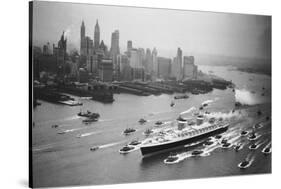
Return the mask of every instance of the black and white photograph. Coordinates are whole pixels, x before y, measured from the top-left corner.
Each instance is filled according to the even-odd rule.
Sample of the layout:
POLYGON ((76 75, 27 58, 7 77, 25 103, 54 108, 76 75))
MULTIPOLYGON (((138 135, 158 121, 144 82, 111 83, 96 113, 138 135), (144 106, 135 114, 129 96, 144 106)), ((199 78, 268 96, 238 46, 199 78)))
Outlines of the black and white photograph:
POLYGON ((63 2, 33 1, 29 4, 29 45, 30 107, 31 119, 29 125, 30 187, 52 187, 100 185, 175 180, 260 174, 272 174, 272 59, 271 55, 272 19, 271 15, 263 15, 185 10, 63 2))

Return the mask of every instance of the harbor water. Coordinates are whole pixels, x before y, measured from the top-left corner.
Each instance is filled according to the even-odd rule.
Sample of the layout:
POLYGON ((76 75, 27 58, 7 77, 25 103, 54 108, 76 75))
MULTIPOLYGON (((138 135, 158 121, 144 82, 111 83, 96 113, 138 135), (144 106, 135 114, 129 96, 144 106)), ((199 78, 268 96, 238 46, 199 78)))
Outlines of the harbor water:
POLYGON ((225 90, 214 89, 211 93, 195 95, 190 94, 188 99, 174 100, 174 95, 163 94, 158 96, 139 96, 127 94, 114 94, 114 101, 111 105, 77 97, 73 97, 82 102, 84 106, 73 106, 59 105, 41 101, 42 104, 34 109, 33 120, 35 124, 32 128, 32 150, 34 187, 76 185, 105 184, 152 181, 238 175, 267 173, 271 173, 271 155, 265 155, 261 152, 264 147, 271 144, 271 76, 237 71, 234 67, 212 66, 199 66, 199 70, 219 76, 227 80, 231 80, 236 85, 235 90, 229 88, 225 90), (127 154, 120 154, 119 150, 134 139, 143 140, 147 138, 143 133, 146 129, 159 130, 170 127, 175 126, 175 120, 180 114, 184 117, 191 117, 204 101, 210 104, 203 110, 210 112, 210 116, 229 120, 230 126, 227 132, 222 137, 227 137, 232 144, 241 143, 243 148, 237 152, 231 147, 226 149, 222 148, 220 143, 213 138, 214 144, 208 147, 201 145, 174 150, 181 160, 170 165, 163 162, 171 152, 167 152, 144 158, 138 148, 127 154), (98 122, 87 124, 82 123, 83 118, 77 116, 78 112, 88 110, 99 113, 100 117, 98 122), (254 142, 240 136, 242 130, 252 131, 253 124, 262 123, 256 131, 258 137, 254 142), (204 155, 197 157, 190 157, 190 151, 194 149, 203 149, 204 155), (251 162, 251 166, 246 169, 240 169, 237 165, 246 159, 251 162), (240 109, 233 112, 236 100, 245 105, 240 109), (124 135, 123 131, 127 128, 133 128, 137 131, 129 135, 124 135), (258 144, 258 148, 254 150, 249 150, 249 145, 254 143, 258 144), (140 118, 146 119, 148 123, 142 124, 137 123, 140 118), (161 121, 165 123, 159 127, 155 125, 155 121, 161 121), (90 147, 100 146, 98 150, 90 152, 90 147), (173 108, 169 105, 172 101, 176 104, 173 108), (261 110, 262 114, 258 115, 257 110, 261 110), (52 125, 59 125, 53 129, 52 125))

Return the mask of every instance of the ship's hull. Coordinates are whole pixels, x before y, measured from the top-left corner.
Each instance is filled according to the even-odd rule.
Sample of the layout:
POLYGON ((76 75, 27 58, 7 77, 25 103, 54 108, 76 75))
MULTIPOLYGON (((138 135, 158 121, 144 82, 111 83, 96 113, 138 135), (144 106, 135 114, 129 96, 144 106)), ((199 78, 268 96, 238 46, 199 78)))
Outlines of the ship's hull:
POLYGON ((206 133, 190 138, 183 139, 181 140, 177 140, 174 142, 172 142, 160 144, 146 146, 142 146, 140 149, 143 156, 147 156, 146 155, 158 153, 164 151, 168 151, 166 150, 182 146, 189 144, 194 143, 214 135, 219 134, 225 132, 228 128, 228 126, 225 126, 213 131, 206 133))

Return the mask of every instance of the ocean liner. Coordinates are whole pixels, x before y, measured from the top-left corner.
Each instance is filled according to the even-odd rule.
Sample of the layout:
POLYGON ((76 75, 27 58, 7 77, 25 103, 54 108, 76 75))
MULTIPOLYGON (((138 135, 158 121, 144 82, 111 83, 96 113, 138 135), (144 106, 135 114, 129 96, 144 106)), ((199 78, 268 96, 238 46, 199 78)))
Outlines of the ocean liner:
MULTIPOLYGON (((174 148, 191 144, 195 143, 209 137, 225 132, 229 128, 229 124, 222 120, 211 121, 207 121, 202 115, 196 116, 196 121, 185 120, 182 118, 177 120, 177 129, 168 129, 164 131, 159 132, 159 134, 148 139, 144 142, 140 148, 141 152, 143 156, 150 155, 164 151, 174 148)), ((213 119, 215 118, 210 118, 213 119)))

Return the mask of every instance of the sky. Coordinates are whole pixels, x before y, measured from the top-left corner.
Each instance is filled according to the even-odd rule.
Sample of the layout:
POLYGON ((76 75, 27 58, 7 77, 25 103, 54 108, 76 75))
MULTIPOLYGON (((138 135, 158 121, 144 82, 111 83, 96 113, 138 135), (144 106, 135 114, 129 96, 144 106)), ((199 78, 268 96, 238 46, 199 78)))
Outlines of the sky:
POLYGON ((42 46, 48 42, 56 44, 64 30, 68 41, 68 50, 75 48, 79 51, 80 37, 80 27, 83 19, 86 27, 86 35, 93 39, 94 35, 94 28, 97 18, 100 26, 101 38, 110 49, 111 33, 117 29, 120 36, 119 43, 122 53, 126 50, 127 40, 132 40, 134 48, 148 48, 152 49, 156 47, 158 55, 171 57, 176 56, 177 48, 180 47, 185 55, 202 54, 257 58, 271 58, 271 16, 265 16, 237 14, 191 11, 128 7, 67 3, 35 1, 33 12, 33 37, 34 45, 42 46))

